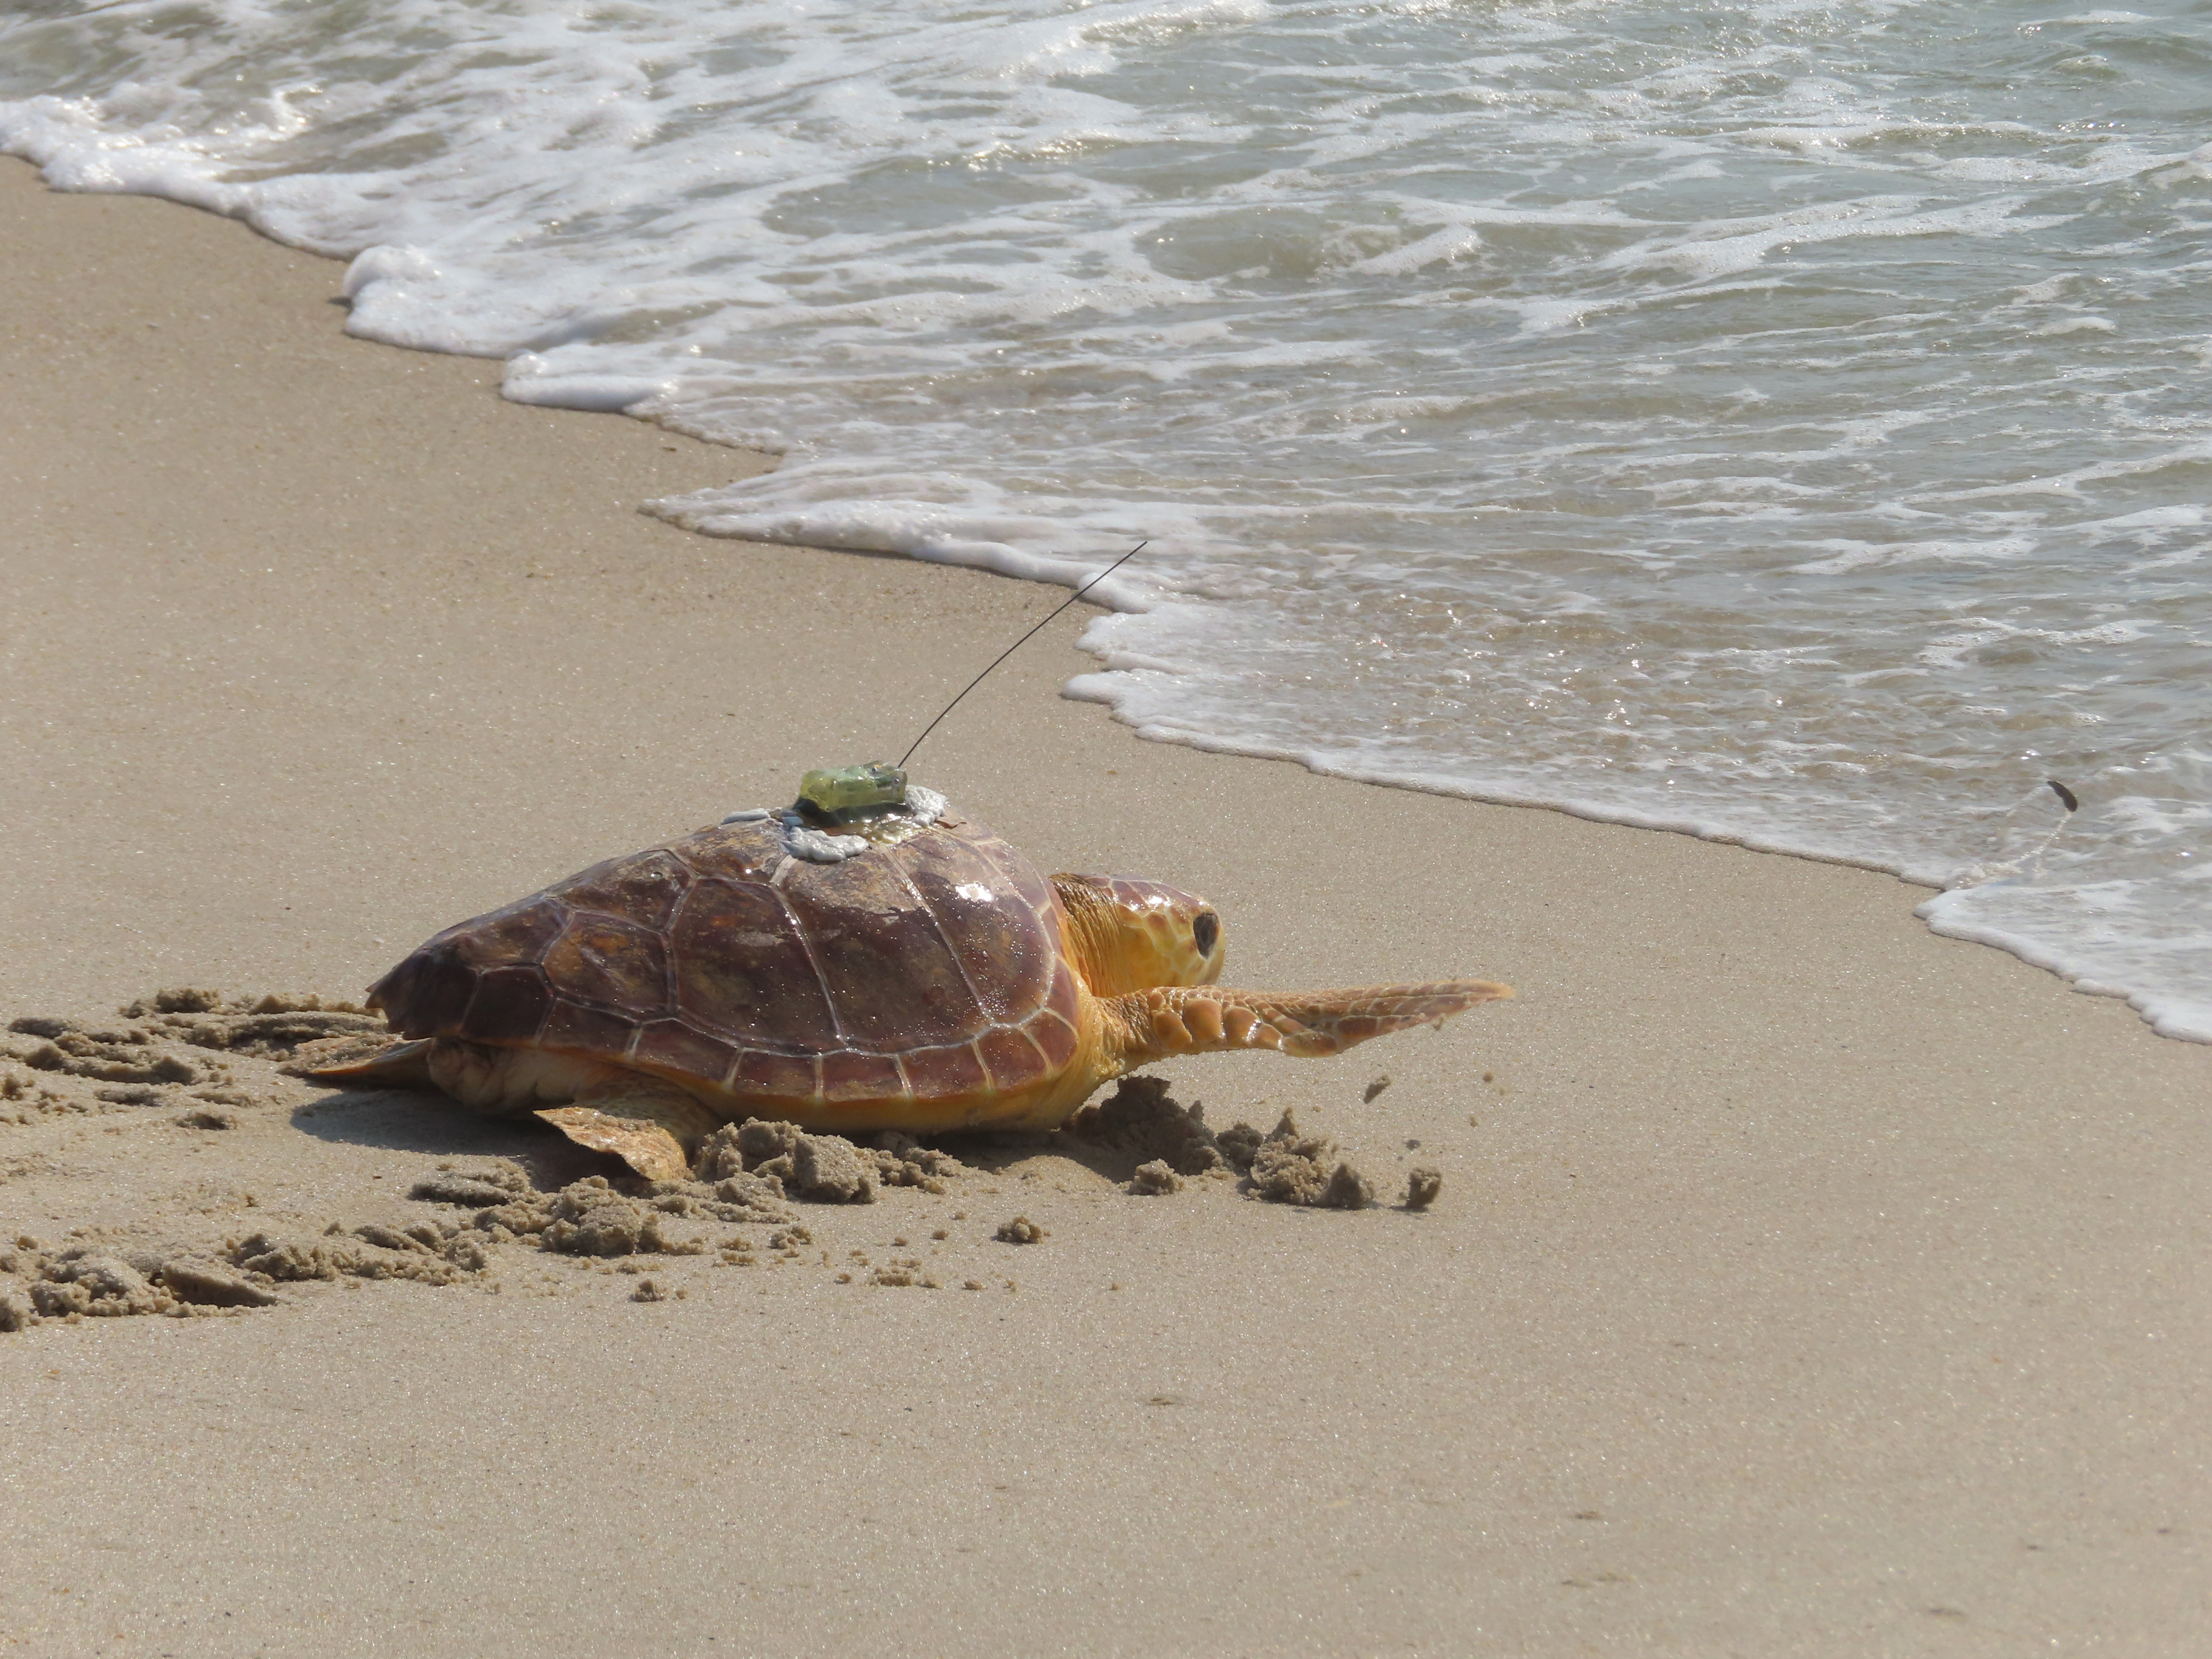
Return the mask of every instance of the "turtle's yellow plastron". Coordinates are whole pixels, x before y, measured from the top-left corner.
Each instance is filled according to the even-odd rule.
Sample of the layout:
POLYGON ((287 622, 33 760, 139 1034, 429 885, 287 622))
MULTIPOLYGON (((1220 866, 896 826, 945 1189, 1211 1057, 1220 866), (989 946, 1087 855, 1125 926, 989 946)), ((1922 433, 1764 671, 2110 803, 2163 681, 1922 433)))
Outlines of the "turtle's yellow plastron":
POLYGON ((581 1144, 615 1153, 649 1177, 681 1176, 698 1141, 720 1122, 763 1116, 836 1133, 1058 1125, 1102 1084, 1162 1056, 1244 1048, 1320 1056, 1511 994, 1510 987, 1474 980, 1282 994, 1218 988, 1225 942, 1218 915, 1200 897, 1133 877, 1041 876, 1023 855, 929 790, 856 774, 820 774, 825 800, 742 814, 665 845, 599 865, 531 896, 439 933, 383 977, 368 994, 402 1041, 372 1060, 316 1073, 325 1079, 433 1085, 470 1109, 504 1115, 534 1112, 581 1144))

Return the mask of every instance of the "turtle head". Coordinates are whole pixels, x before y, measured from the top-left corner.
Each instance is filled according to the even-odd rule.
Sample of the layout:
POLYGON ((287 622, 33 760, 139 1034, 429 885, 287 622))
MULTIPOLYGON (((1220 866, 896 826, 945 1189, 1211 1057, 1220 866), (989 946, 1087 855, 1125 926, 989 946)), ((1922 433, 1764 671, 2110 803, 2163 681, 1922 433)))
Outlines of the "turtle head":
POLYGON ((1202 899, 1165 884, 1133 878, 1059 874, 1052 878, 1068 924, 1068 948, 1092 994, 1105 998, 1149 988, 1207 985, 1218 981, 1224 961, 1225 942, 1218 914, 1202 899))

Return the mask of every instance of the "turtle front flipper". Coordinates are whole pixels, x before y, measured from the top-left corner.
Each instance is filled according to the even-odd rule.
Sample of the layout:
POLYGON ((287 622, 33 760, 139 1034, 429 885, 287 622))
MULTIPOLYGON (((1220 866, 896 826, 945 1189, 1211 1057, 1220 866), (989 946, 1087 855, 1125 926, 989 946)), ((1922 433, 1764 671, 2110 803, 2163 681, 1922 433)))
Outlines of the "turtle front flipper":
POLYGON ((702 1142, 721 1121, 690 1096, 673 1088, 659 1089, 642 1078, 632 1088, 616 1082, 569 1105, 537 1110, 534 1114, 580 1146, 619 1158, 638 1174, 650 1180, 682 1181, 690 1176, 690 1159, 702 1142))
POLYGON ((1476 1004, 1512 996, 1511 987, 1484 981, 1455 981, 1426 984, 1376 986, 1288 994, 1253 992, 1217 987, 1153 988, 1102 1000, 1109 1053, 1118 1050, 1125 1069, 1169 1056, 1249 1048, 1267 1048, 1303 1057, 1330 1056, 1373 1037, 1443 1020, 1476 1004))

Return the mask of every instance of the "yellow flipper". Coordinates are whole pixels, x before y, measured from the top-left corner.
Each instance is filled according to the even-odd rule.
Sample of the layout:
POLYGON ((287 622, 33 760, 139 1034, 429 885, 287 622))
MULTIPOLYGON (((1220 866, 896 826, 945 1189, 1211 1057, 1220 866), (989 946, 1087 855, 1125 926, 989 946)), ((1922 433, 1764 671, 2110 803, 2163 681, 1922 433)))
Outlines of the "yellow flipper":
POLYGON ((1334 1054, 1377 1036, 1437 1023, 1479 1003, 1511 997, 1511 987, 1484 981, 1456 981, 1414 985, 1374 986, 1285 994, 1254 992, 1218 987, 1154 988, 1103 1000, 1111 1046, 1119 1048, 1125 1066, 1175 1055, 1264 1048, 1304 1058, 1334 1054))

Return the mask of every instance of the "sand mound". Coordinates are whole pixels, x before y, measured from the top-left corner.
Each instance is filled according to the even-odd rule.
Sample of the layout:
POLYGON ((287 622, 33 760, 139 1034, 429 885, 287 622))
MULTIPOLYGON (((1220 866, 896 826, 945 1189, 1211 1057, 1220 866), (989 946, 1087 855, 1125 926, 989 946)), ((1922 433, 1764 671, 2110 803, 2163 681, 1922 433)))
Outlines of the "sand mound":
POLYGON ((280 1299, 254 1282, 213 1261, 186 1257, 166 1261, 158 1272, 161 1284, 180 1300, 209 1307, 263 1307, 275 1305, 280 1299))
POLYGON ((40 1263, 40 1276, 30 1286, 30 1299, 37 1312, 45 1318, 63 1318, 73 1314, 93 1317, 113 1317, 166 1312, 176 1301, 150 1283, 145 1276, 119 1257, 82 1248, 40 1263))
POLYGON ((351 1004, 313 994, 228 999, 213 990, 185 988, 164 991, 122 1006, 114 1020, 86 1021, 46 1016, 16 1018, 0 1038, 0 1119, 27 1124, 46 1115, 134 1108, 171 1109, 191 1127, 231 1127, 221 1108, 262 1104, 269 1088, 231 1066, 228 1056, 250 1057, 290 1067, 334 1046, 384 1040, 384 1022, 351 1004))
POLYGON ((1303 1134, 1291 1113, 1285 1110, 1274 1130, 1255 1148, 1247 1176, 1254 1190, 1265 1200, 1317 1207, 1354 1209, 1367 1207, 1375 1200, 1371 1184, 1348 1163, 1340 1158, 1336 1142, 1327 1136, 1303 1134))
POLYGON ((1407 1189, 1403 1200, 1403 1207, 1409 1211, 1425 1210, 1433 1204, 1441 1191, 1443 1182, 1442 1172, 1431 1166, 1415 1166, 1408 1171, 1407 1189))
POLYGON ((125 1006, 118 1012, 157 1040, 169 1032, 194 1047, 246 1054, 278 1060, 294 1060, 303 1048, 338 1039, 372 1037, 389 1041, 389 1033, 382 1017, 371 1014, 356 1003, 307 994, 227 999, 211 989, 167 990, 125 1006))
POLYGON ((153 1315, 183 1316, 225 1310, 271 1305, 278 1300, 257 1282, 218 1262, 189 1253, 120 1252, 99 1245, 79 1245, 52 1253, 26 1237, 0 1254, 0 1273, 21 1276, 23 1285, 0 1282, 0 1332, 21 1331, 43 1320, 68 1321, 153 1315))
MULTIPOLYGON (((0 1034, 0 1122, 24 1131, 28 1144, 0 1149, 0 1177, 18 1198, 45 1190, 41 1206, 68 1206, 70 1188, 87 1184, 112 1194, 117 1180, 145 1184, 144 1206, 79 1228, 52 1249, 27 1237, 0 1255, 0 1331, 112 1316, 234 1313, 281 1304, 283 1288, 388 1281, 456 1286, 491 1278, 504 1250, 593 1261, 706 1255, 714 1223, 771 1226, 765 1266, 797 1266, 812 1236, 793 1220, 793 1202, 861 1204, 895 1187, 941 1194, 968 1170, 955 1158, 892 1132, 863 1144, 771 1122, 731 1125, 709 1140, 693 1179, 659 1182, 592 1176, 540 1192, 522 1164, 503 1157, 398 1171, 394 1185, 362 1193, 376 1219, 302 1212, 288 1192, 360 1176, 358 1139, 297 1136, 295 1112, 321 1109, 295 1078, 352 1051, 374 1052, 391 1040, 383 1022, 349 1003, 318 995, 241 997, 189 987, 138 999, 105 1019, 26 1015, 0 1034), (119 1137, 83 1157, 82 1118, 129 1113, 103 1126, 119 1137), (204 1164, 170 1161, 216 1148, 187 1143, 221 1135, 223 1150, 204 1164), (393 1212, 395 1201, 433 1206, 427 1213, 393 1212), (181 1241, 146 1250, 149 1236, 181 1241)), ((889 1264, 876 1283, 935 1282, 915 1260, 889 1264)), ((753 1246, 725 1235, 722 1261, 753 1266, 753 1246)), ((531 1140, 536 1126, 516 1126, 519 1141, 531 1140)))
POLYGON ((287 1236, 271 1228, 223 1241, 217 1249, 126 1252, 95 1243, 52 1252, 27 1237, 0 1255, 0 1331, 19 1331, 42 1322, 155 1314, 185 1316, 276 1305, 275 1286, 344 1280, 408 1280, 436 1286, 479 1280, 494 1269, 494 1246, 514 1243, 568 1256, 699 1255, 709 1249, 706 1239, 671 1231, 686 1221, 777 1222, 789 1216, 775 1182, 741 1175, 716 1184, 658 1183, 639 1196, 621 1192, 595 1176, 548 1194, 533 1191, 518 1167, 501 1161, 469 1171, 445 1169, 416 1183, 410 1196, 420 1203, 450 1204, 493 1199, 465 1220, 441 1218, 398 1225, 370 1221, 348 1229, 333 1222, 319 1236, 287 1236))
MULTIPOLYGON (((1164 1080, 1147 1074, 1124 1077, 1107 1100, 1081 1108, 1061 1128, 1061 1133, 1103 1150, 1130 1155, 1146 1164, 1162 1162, 1176 1176, 1188 1177, 1231 1172, 1234 1162, 1204 1122, 1202 1103, 1185 1108, 1173 1098, 1164 1080)), ((1174 1189, 1147 1187, 1146 1191, 1174 1189)))
POLYGON ((757 1119, 723 1127, 707 1138, 694 1163, 702 1182, 723 1182, 742 1176, 773 1184, 777 1196, 823 1203, 870 1203, 883 1186, 915 1187, 939 1195, 948 1191, 947 1179, 968 1173, 958 1160, 894 1131, 880 1133, 866 1147, 839 1136, 808 1134, 788 1122, 757 1119))
POLYGON ((507 1204, 531 1192, 530 1182, 520 1167, 503 1158, 488 1168, 464 1172, 453 1170, 451 1165, 441 1165, 436 1174, 414 1183, 408 1194, 411 1200, 482 1209, 507 1204))
MULTIPOLYGON (((516 1126, 511 1157, 479 1157, 426 1167, 383 1149, 359 1194, 370 1210, 332 1222, 322 1200, 298 1208, 301 1196, 362 1178, 366 1139, 299 1133, 300 1119, 327 1107, 295 1079, 338 1051, 387 1042, 382 1022, 349 1004, 315 995, 244 997, 184 988, 127 1004, 111 1019, 21 1017, 0 1035, 0 1121, 17 1140, 0 1160, 10 1192, 52 1218, 67 1213, 73 1193, 143 1189, 143 1205, 79 1227, 51 1248, 27 1236, 0 1253, 0 1332, 111 1317, 239 1315, 333 1287, 386 1281, 495 1289, 501 1260, 569 1258, 576 1273, 637 1274, 639 1261, 709 1256, 717 1267, 833 1266, 794 1217, 796 1205, 872 1205, 895 1188, 940 1195, 981 1171, 896 1131, 859 1141, 758 1119, 722 1127, 705 1140, 689 1179, 665 1182, 594 1176, 538 1189, 532 1125, 516 1126), (707 1235, 719 1223, 773 1228, 762 1251, 742 1235, 707 1235)), ((1155 1077, 1131 1077, 1063 1129, 1095 1169, 1100 1151, 1122 1164, 1130 1194, 1165 1197, 1220 1181, 1257 1200, 1323 1207, 1364 1207, 1373 1189, 1326 1136, 1304 1134, 1287 1114, 1269 1134, 1242 1121, 1216 1132, 1155 1077)), ((941 1228, 922 1254, 841 1262, 842 1282, 927 1288, 962 1281, 945 1255, 963 1249, 941 1228)), ((976 1242, 1042 1243, 1047 1228, 1020 1214, 976 1242)), ((1404 1207, 1418 1211, 1434 1200, 1441 1179, 1425 1168, 1411 1172, 1404 1207)), ((664 1275, 658 1282, 671 1299, 688 1293, 664 1275)))
POLYGON ((533 1192, 511 1165, 460 1173, 445 1172, 416 1184, 410 1196, 430 1203, 469 1203, 490 1194, 501 1200, 483 1206, 465 1223, 440 1222, 409 1231, 426 1242, 469 1239, 475 1244, 529 1240, 543 1250, 574 1255, 620 1256, 635 1254, 698 1255, 708 1248, 703 1239, 671 1237, 665 1227, 682 1219, 771 1224, 789 1219, 779 1186, 740 1174, 710 1186, 701 1182, 652 1182, 640 1196, 617 1190, 604 1176, 588 1176, 550 1194, 533 1192))
POLYGON ((1138 1165, 1131 1179, 1130 1190, 1139 1195, 1164 1195, 1182 1191, 1185 1180, 1166 1160, 1157 1159, 1138 1165))
MULTIPOLYGON (((465 1220, 441 1216, 399 1226, 371 1221, 348 1229, 333 1222, 319 1236, 287 1236, 271 1228, 223 1241, 218 1250, 127 1253, 95 1243, 52 1252, 28 1237, 0 1253, 0 1331, 20 1331, 43 1321, 155 1314, 187 1315, 271 1306, 281 1302, 273 1287, 349 1280, 404 1280, 449 1286, 480 1279, 494 1271, 495 1246, 515 1243, 558 1255, 592 1258, 702 1255, 711 1248, 705 1237, 678 1231, 685 1222, 787 1223, 791 1216, 778 1182, 740 1172, 716 1182, 653 1182, 637 1193, 618 1191, 603 1177, 589 1176, 550 1193, 534 1191, 519 1166, 497 1159, 477 1169, 442 1169, 414 1184, 409 1197, 418 1203, 476 1207, 465 1220)), ((791 1226, 771 1236, 769 1248, 792 1256, 812 1237, 803 1227, 791 1226)))
POLYGON ((334 1224, 320 1239, 286 1242, 263 1231, 229 1247, 227 1258, 245 1274, 246 1286, 342 1279, 406 1279, 433 1285, 454 1285, 488 1272, 492 1265, 490 1246, 521 1242, 553 1254, 589 1257, 703 1255, 708 1247, 704 1238, 672 1235, 667 1228, 684 1219, 771 1221, 787 1214, 767 1183, 730 1180, 712 1189, 690 1183, 658 1183, 643 1197, 617 1191, 604 1177, 590 1176, 551 1193, 535 1193, 514 1167, 501 1164, 465 1172, 445 1171, 417 1183, 410 1196, 422 1202, 448 1204, 491 1195, 499 1198, 464 1222, 441 1218, 397 1227, 371 1222, 344 1231, 334 1224))
MULTIPOLYGON (((1206 1127, 1199 1103, 1185 1108, 1173 1098, 1164 1079, 1142 1074, 1122 1079, 1111 1097, 1079 1110, 1060 1132, 1095 1147, 1140 1158, 1128 1189, 1139 1195, 1169 1194, 1182 1190, 1187 1178, 1241 1173, 1249 1193, 1263 1200, 1309 1206, 1354 1209, 1373 1203, 1373 1186, 1340 1155, 1335 1141, 1325 1136, 1304 1134, 1287 1111, 1273 1131, 1264 1136, 1250 1124, 1238 1122, 1217 1133, 1206 1127)), ((1409 1194, 1408 1207, 1419 1208, 1433 1200, 1441 1177, 1418 1204, 1409 1194)))

